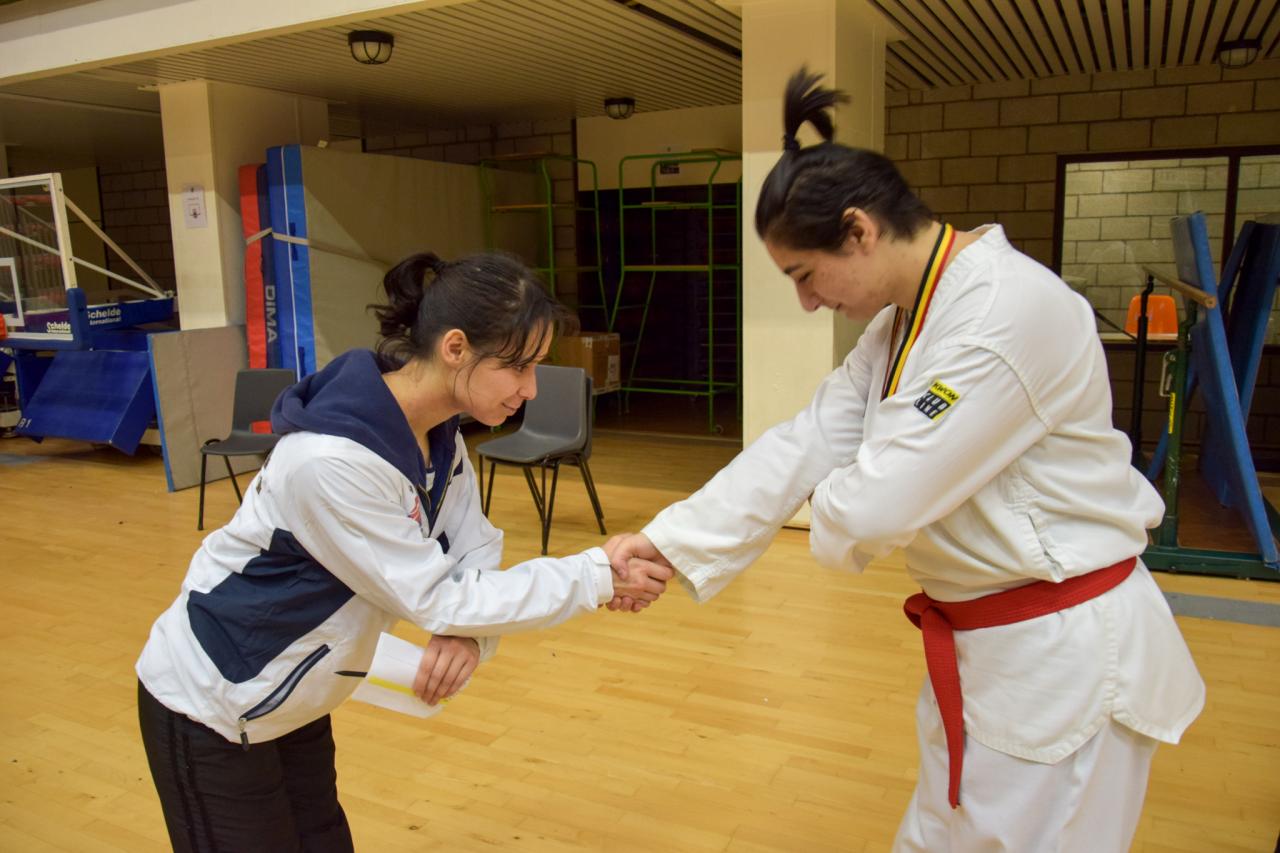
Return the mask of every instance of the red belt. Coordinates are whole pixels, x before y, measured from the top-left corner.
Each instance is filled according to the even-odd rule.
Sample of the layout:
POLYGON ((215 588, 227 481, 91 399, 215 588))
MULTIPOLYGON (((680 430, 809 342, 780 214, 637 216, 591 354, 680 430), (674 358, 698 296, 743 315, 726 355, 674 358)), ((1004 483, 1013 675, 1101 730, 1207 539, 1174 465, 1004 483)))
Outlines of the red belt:
POLYGON ((965 602, 937 602, 922 592, 908 598, 904 606, 905 614, 922 632, 929 678, 939 707, 949 756, 949 801, 952 808, 958 807, 964 743, 963 705, 953 632, 1006 625, 1046 615, 1075 606, 1096 597, 1120 584, 1129 576, 1136 563, 1135 558, 1057 583, 1042 581, 965 602))

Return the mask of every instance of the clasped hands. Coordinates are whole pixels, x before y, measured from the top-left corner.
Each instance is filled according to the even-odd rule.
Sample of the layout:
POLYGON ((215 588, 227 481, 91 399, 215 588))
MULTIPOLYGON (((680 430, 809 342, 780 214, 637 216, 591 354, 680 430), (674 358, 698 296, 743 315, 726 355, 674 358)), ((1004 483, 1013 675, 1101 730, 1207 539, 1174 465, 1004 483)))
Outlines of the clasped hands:
MULTIPOLYGON (((638 612, 657 600, 674 574, 672 566, 643 533, 614 535, 603 547, 610 560, 614 576, 614 598, 605 606, 614 611, 638 612)), ((473 638, 433 635, 421 659, 412 690, 424 702, 432 706, 454 695, 465 685, 479 663, 479 646, 473 638)))
POLYGON ((614 575, 614 596, 606 606, 613 611, 637 612, 656 600, 665 591, 666 583, 674 576, 674 568, 643 533, 627 533, 614 536, 602 547, 609 558, 614 575))

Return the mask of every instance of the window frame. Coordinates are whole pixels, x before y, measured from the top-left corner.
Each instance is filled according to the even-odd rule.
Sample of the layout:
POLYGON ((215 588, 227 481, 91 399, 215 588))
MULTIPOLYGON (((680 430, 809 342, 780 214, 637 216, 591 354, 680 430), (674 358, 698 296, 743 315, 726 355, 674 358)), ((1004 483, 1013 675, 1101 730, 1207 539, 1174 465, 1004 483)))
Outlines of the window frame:
POLYGON ((1066 169, 1068 165, 1087 163, 1227 157, 1227 178, 1222 247, 1222 257, 1217 260, 1220 267, 1229 257, 1237 231, 1235 222, 1241 160, 1247 157, 1280 155, 1280 145, 1256 145, 1252 146, 1218 146, 1175 149, 1095 152, 1072 154, 1059 154, 1056 161, 1052 268, 1056 274, 1061 275, 1063 242, 1066 169))

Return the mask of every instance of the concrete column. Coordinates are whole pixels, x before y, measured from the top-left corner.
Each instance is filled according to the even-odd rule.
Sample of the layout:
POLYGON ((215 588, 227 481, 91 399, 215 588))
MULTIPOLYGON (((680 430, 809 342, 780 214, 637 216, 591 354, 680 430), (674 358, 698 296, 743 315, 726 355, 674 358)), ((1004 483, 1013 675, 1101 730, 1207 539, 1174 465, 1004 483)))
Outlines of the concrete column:
POLYGON ((243 258, 244 247, 239 210, 238 169, 243 164, 263 162, 267 147, 294 143, 314 144, 328 135, 327 107, 322 101, 232 84, 195 80, 160 87, 161 107, 169 203, 181 328, 192 329, 244 324, 243 258), (183 193, 191 185, 202 188, 206 222, 202 227, 193 227, 184 216, 183 193))
MULTIPOLYGON (((864 0, 743 0, 741 7, 743 40, 744 264, 743 300, 744 346, 744 441, 749 442, 773 425, 789 418, 808 403, 817 384, 851 349, 863 327, 825 310, 807 315, 799 305, 792 284, 773 264, 754 228, 755 206, 763 180, 781 155, 783 95, 787 78, 802 65, 826 75, 823 84, 845 90, 852 100, 836 112, 837 139, 849 145, 882 150, 884 131, 884 53, 891 26, 864 0)), ((807 145, 818 140, 807 125, 800 141, 807 145)))

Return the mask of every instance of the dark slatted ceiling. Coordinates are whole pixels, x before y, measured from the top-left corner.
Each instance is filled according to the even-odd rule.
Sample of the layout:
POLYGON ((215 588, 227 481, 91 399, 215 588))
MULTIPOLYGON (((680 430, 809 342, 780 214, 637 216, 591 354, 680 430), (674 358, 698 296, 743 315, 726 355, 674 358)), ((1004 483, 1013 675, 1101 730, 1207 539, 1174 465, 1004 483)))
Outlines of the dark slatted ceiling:
POLYGON ((1280 58, 1280 0, 996 0, 870 0, 906 37, 889 46, 885 74, 890 89, 912 89, 1029 78, 1213 63, 1219 42, 1252 37, 1261 41, 1260 58, 1280 58))
MULTIPOLYGON (((434 126, 507 116, 512 120, 600 115, 604 98, 628 94, 642 111, 738 103, 741 97, 741 20, 734 8, 714 0, 475 0, 471 2, 148 59, 63 78, 65 100, 92 100, 103 78, 115 76, 122 86, 205 78, 311 95, 332 101, 336 119, 385 116, 434 126), (387 29, 396 35, 393 62, 376 68, 355 65, 346 51, 345 36, 352 29, 387 29)), ((1212 63, 1221 40, 1259 38, 1262 58, 1280 58, 1280 0, 868 0, 889 19, 903 38, 888 46, 885 71, 888 88, 902 90, 1086 73, 1212 63)))

